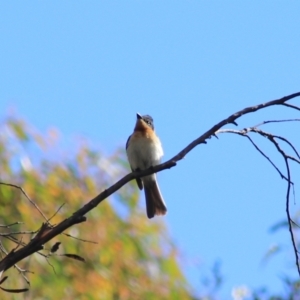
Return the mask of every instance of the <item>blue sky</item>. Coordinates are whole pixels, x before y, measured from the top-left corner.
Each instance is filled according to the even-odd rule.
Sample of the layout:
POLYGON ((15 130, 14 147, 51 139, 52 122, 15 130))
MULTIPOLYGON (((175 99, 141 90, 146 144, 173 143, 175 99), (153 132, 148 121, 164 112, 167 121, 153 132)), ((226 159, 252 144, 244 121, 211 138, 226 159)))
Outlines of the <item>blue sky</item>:
MULTIPOLYGON (((96 1, 2 1, 0 13, 0 83, 0 108, 4 114, 13 107, 32 124, 43 131, 50 127, 58 127, 66 140, 75 135, 86 136, 108 154, 125 143, 134 126, 136 112, 153 115, 157 132, 163 143, 166 161, 187 144, 222 119, 242 108, 300 91, 300 2, 266 1, 96 1)), ((280 278, 282 274, 296 275, 288 231, 283 230, 271 235, 269 229, 272 224, 285 218, 285 184, 274 170, 252 147, 245 139, 230 135, 222 135, 219 140, 211 139, 208 144, 199 146, 174 168, 158 175, 161 189, 168 206, 168 214, 165 219, 171 234, 182 253, 186 274, 195 290, 199 289, 202 268, 209 268, 216 259, 220 259, 225 280, 222 295, 229 295, 232 287, 245 284, 251 288, 266 285, 275 291, 283 290, 280 278), (285 254, 276 256, 266 264, 262 264, 262 258, 269 247, 279 242, 285 245, 285 254)), ((268 119, 298 117, 297 113, 280 108, 274 108, 243 118, 238 122, 240 127, 251 126, 268 119)), ((265 128, 294 138, 299 132, 299 124, 269 126, 265 128)), ((284 166, 273 149, 264 141, 257 139, 279 165, 284 166)), ((299 168, 293 168, 294 180, 299 183, 300 175, 299 168)))

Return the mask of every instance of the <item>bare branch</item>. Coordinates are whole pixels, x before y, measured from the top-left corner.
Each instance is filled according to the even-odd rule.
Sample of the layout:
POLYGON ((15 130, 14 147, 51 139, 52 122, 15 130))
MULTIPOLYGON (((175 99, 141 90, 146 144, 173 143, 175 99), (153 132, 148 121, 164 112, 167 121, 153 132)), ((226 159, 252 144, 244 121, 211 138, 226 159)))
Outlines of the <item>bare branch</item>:
POLYGON ((99 244, 97 242, 83 239, 75 237, 69 234, 65 233, 62 233, 66 236, 83 242, 95 244, 99 244))
MULTIPOLYGON (((130 181, 134 179, 172 168, 192 150, 198 145, 208 143, 205 141, 212 136, 216 136, 217 131, 227 124, 237 124, 236 120, 242 116, 271 106, 280 105, 299 110, 299 108, 286 102, 292 99, 300 96, 300 92, 298 92, 279 99, 249 107, 239 111, 231 115, 214 126, 192 142, 175 156, 166 162, 143 171, 135 172, 128 174, 90 201, 68 218, 55 226, 51 226, 48 222, 49 219, 44 215, 33 201, 31 201, 22 188, 11 184, 0 183, 20 189, 29 201, 35 206, 46 221, 41 227, 38 233, 30 242, 19 249, 9 253, 0 263, 0 273, 3 271, 8 269, 21 260, 42 249, 43 249, 43 245, 72 226, 85 221, 86 219, 85 215, 100 203, 130 181)), ((287 197, 287 212, 289 220, 289 224, 293 245, 295 245, 289 213, 289 199, 291 182, 289 166, 288 165, 288 157, 285 157, 288 175, 287 178, 283 176, 288 182, 287 197)), ((276 146, 277 143, 273 137, 272 143, 276 146)), ((278 145, 277 149, 280 153, 280 148, 278 145)), ((281 150, 281 153, 284 157, 284 153, 281 150)), ((296 258, 298 261, 298 253, 296 258)), ((246 132, 243 133, 245 136, 246 132)))
POLYGON ((294 185, 291 179, 289 163, 289 160, 291 160, 299 164, 300 164, 299 154, 296 149, 291 142, 284 137, 272 134, 257 128, 259 126, 269 123, 278 122, 299 121, 299 119, 290 119, 288 120, 279 120, 265 121, 253 127, 247 128, 240 130, 226 129, 220 130, 216 133, 232 133, 247 137, 254 146, 273 166, 281 176, 283 178, 287 181, 286 204, 286 210, 288 221, 289 230, 290 234, 295 255, 296 264, 299 276, 300 276, 299 254, 296 243, 293 231, 293 226, 295 223, 291 218, 289 209, 290 195, 290 191, 291 185, 293 188, 293 194, 295 198, 294 185), (247 134, 253 132, 267 138, 276 148, 283 158, 285 162, 287 174, 287 178, 272 161, 254 142, 247 134), (294 151, 298 158, 292 156, 287 154, 280 146, 276 139, 280 140, 288 144, 294 151))
MULTIPOLYGON (((291 184, 289 183, 288 182, 286 197, 286 211, 288 219, 289 229, 293 247, 294 249, 296 264, 299 276, 300 276, 300 275, 299 256, 295 239, 293 232, 293 223, 292 219, 290 215, 289 207, 290 191, 291 184)), ((288 175, 289 180, 290 178, 290 170, 288 160, 288 158, 284 157, 285 161, 288 175)))
POLYGON ((253 128, 248 128, 246 129, 240 130, 226 129, 218 130, 217 134, 218 133, 230 133, 237 134, 241 136, 246 137, 261 155, 267 159, 276 170, 279 174, 281 178, 286 180, 287 182, 288 180, 288 179, 280 170, 270 158, 266 155, 250 137, 247 133, 248 132, 258 132, 253 128))
POLYGON ((10 227, 15 225, 24 224, 23 222, 14 222, 14 223, 6 225, 4 225, 0 224, 0 227, 5 228, 10 228, 10 227))
POLYGON ((300 156, 298 152, 291 142, 290 142, 285 138, 277 135, 273 135, 275 139, 276 138, 277 138, 287 143, 293 150, 299 159, 300 159, 300 156))
POLYGON ((300 111, 300 107, 290 104, 287 103, 283 103, 284 106, 295 109, 300 111))
POLYGON ((65 204, 66 203, 61 204, 60 206, 56 211, 48 220, 49 223, 51 219, 53 219, 62 208, 65 204))
POLYGON ((263 125, 270 123, 278 123, 287 122, 291 122, 300 121, 300 119, 286 119, 282 120, 272 120, 264 121, 252 127, 256 128, 263 125))

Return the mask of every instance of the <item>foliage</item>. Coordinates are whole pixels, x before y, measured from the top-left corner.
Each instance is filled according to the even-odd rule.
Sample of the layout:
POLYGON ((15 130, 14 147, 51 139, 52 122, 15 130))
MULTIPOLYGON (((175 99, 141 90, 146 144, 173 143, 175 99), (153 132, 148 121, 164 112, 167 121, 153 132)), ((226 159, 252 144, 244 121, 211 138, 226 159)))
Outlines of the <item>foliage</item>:
MULTIPOLYGON (((180 269, 178 252, 169 237, 162 220, 157 218, 153 221, 149 221, 139 203, 139 193, 133 182, 122 188, 119 192, 88 214, 86 222, 76 226, 50 243, 46 244, 41 254, 35 254, 21 262, 19 267, 34 273, 25 273, 30 282, 30 290, 23 294, 8 294, 1 291, 1 299, 146 299, 191 299, 187 283, 180 269), (74 254, 84 258, 85 262, 65 256, 62 254, 74 254), (56 244, 53 250, 59 249, 52 254, 51 248, 56 244)), ((66 152, 61 151, 58 134, 54 129, 43 136, 20 119, 10 118, 3 122, 0 131, 0 181, 20 185, 48 218, 52 216, 51 223, 55 224, 66 218, 92 198, 127 172, 128 170, 123 151, 119 150, 109 158, 97 151, 93 151, 86 141, 80 141, 76 146, 68 147, 66 152)), ((3 233, 21 232, 13 236, 27 243, 45 220, 39 212, 18 189, 0 184, 0 195, 1 203, 0 224, 6 225, 20 222, 7 228, 1 227, 1 257, 16 247, 16 243, 4 236, 3 233)), ((4 275, 9 276, 2 287, 15 288, 29 287, 17 269, 9 269, 4 275)))

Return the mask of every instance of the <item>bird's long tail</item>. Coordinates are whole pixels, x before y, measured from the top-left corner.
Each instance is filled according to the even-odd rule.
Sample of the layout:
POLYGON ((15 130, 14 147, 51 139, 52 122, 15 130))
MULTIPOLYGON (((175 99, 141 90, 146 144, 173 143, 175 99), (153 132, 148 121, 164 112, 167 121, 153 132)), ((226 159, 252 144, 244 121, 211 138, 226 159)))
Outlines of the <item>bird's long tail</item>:
POLYGON ((156 215, 165 215, 167 211, 166 205, 160 192, 159 187, 157 183, 155 173, 154 175, 148 176, 143 178, 145 193, 147 212, 147 214, 148 218, 152 218, 156 215))

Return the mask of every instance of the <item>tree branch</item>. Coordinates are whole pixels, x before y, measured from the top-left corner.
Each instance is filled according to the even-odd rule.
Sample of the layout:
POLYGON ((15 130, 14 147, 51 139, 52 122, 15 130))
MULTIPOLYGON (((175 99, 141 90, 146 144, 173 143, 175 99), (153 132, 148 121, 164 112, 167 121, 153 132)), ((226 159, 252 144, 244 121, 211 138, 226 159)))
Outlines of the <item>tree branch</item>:
MULTIPOLYGON (((100 203, 130 181, 136 178, 141 177, 172 168, 192 150, 198 145, 208 143, 205 141, 212 136, 216 136, 216 132, 226 124, 233 124, 237 125, 236 120, 242 116, 272 106, 279 105, 298 110, 299 108, 290 104, 286 104, 287 101, 300 96, 300 92, 298 92, 279 99, 260 104, 254 106, 248 107, 233 114, 218 123, 192 142, 175 156, 166 162, 143 171, 130 173, 125 176, 117 182, 90 201, 68 218, 55 226, 51 226, 48 222, 48 219, 40 212, 46 221, 41 227, 36 236, 26 245, 18 249, 12 250, 0 263, 0 274, 14 265, 21 260, 42 249, 43 249, 43 245, 72 226, 85 221, 86 219, 85 215, 100 203)), ((0 183, 18 188, 27 196, 21 187, 10 184, 0 183)), ((290 187, 290 175, 288 171, 288 176, 287 179, 290 187)), ((287 196, 289 198, 289 187, 287 196)))
POLYGON ((300 272, 299 257, 296 243, 295 238, 293 231, 293 224, 295 224, 290 215, 289 207, 290 199, 290 188, 295 185, 291 180, 290 168, 289 164, 289 160, 291 160, 299 164, 300 164, 300 160, 299 153, 291 142, 284 137, 272 134, 257 128, 257 127, 268 123, 279 122, 300 121, 300 119, 290 119, 288 120, 279 120, 265 121, 255 126, 256 127, 245 128, 241 130, 236 130, 228 129, 220 130, 216 133, 232 133, 237 134, 241 136, 247 137, 259 153, 263 155, 272 165, 277 171, 280 174, 281 178, 287 180, 286 203, 286 212, 288 221, 288 225, 292 243, 294 251, 297 270, 300 277, 300 272), (285 162, 287 175, 285 176, 276 165, 256 144, 249 136, 248 133, 256 133, 261 136, 265 137, 274 145, 276 149, 280 154, 285 162), (280 140, 288 144, 296 154, 298 158, 287 154, 280 146, 276 139, 280 140))

